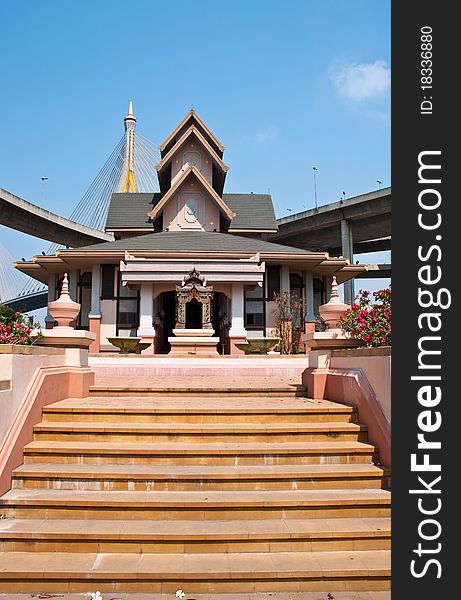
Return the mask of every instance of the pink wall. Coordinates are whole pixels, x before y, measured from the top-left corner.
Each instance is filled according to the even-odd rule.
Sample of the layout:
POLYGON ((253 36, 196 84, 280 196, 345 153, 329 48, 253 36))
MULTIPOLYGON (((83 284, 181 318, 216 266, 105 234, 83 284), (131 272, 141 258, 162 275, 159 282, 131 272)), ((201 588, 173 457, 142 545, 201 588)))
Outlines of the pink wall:
POLYGON ((70 397, 84 397, 88 395, 90 385, 94 384, 94 371, 88 367, 44 367, 39 369, 22 403, 19 408, 0 448, 0 495, 11 489, 11 471, 23 463, 23 447, 33 440, 33 427, 41 420, 43 407, 54 402, 70 397))
POLYGON ((3 345, 0 349, 0 378, 10 380, 11 386, 0 391, 0 495, 8 490, 11 483, 11 471, 23 462, 23 447, 33 439, 33 426, 41 420, 43 406, 70 397, 86 397, 89 392, 89 386, 94 383, 94 371, 88 366, 88 351, 80 348, 64 348, 29 346, 17 346, 11 347, 3 345))
POLYGON ((369 382, 384 413, 388 421, 391 422, 391 360, 390 349, 384 348, 373 348, 369 349, 362 348, 353 350, 338 350, 333 352, 330 363, 330 368, 335 369, 348 369, 350 368, 361 369, 369 382))
POLYGON ((172 163, 171 175, 172 179, 176 176, 184 165, 188 162, 195 165, 211 186, 212 184, 212 163, 211 159, 204 151, 202 147, 195 139, 191 139, 179 149, 174 155, 172 159, 172 163))
POLYGON ((380 461, 386 466, 391 467, 391 426, 372 386, 361 369, 351 367, 342 369, 309 367, 303 374, 302 380, 309 396, 315 398, 322 398, 343 403, 357 407, 358 411, 359 421, 368 426, 368 435, 370 442, 376 445, 379 451, 380 461))
POLYGON ((216 204, 195 181, 194 188, 190 187, 190 182, 188 178, 173 197, 169 200, 164 208, 163 216, 164 228, 168 228, 170 231, 191 230, 213 231, 215 229, 219 231, 220 223, 220 216, 219 209, 216 204), (197 218, 187 214, 186 209, 186 203, 189 198, 193 198, 198 208, 197 218))

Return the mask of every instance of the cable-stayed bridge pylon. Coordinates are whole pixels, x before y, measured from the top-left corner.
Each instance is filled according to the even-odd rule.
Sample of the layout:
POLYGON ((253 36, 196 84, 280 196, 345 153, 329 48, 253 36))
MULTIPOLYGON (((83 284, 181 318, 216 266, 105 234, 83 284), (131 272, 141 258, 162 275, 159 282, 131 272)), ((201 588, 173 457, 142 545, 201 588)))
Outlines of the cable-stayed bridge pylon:
MULTIPOLYGON (((124 134, 116 145, 113 151, 69 217, 69 221, 103 232, 107 218, 111 196, 115 192, 133 193, 138 192, 159 192, 159 187, 155 165, 160 161, 160 153, 157 146, 136 131, 136 119, 133 113, 132 103, 130 100, 128 112, 124 119, 124 134)), ((26 278, 13 267, 13 262, 7 251, 0 244, 0 259, 2 263, 0 270, 0 302, 23 308, 28 306, 27 297, 31 298, 29 311, 46 305, 46 296, 47 286, 32 279, 26 278)), ((53 255, 62 245, 54 243, 46 250, 46 255, 53 255)))

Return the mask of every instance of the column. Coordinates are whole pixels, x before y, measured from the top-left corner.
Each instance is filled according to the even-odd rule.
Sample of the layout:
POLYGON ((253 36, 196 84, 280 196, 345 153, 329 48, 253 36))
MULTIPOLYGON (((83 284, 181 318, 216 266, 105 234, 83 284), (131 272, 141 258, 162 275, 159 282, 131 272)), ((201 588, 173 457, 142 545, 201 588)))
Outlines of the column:
MULTIPOLYGON (((78 269, 71 269, 68 274, 69 284, 69 294, 71 298, 74 302, 78 302, 78 269)), ((77 321, 78 317, 72 321, 70 325, 75 328, 77 327, 77 321)))
POLYGON ((313 280, 313 271, 304 271, 304 277, 305 299, 306 304, 305 325, 305 333, 309 333, 315 331, 314 299, 313 280))
MULTIPOLYGON (((341 219, 341 233, 342 253, 343 257, 349 259, 352 264, 353 260, 353 235, 351 222, 345 219, 341 219)), ((344 283, 344 303, 351 304, 355 296, 353 279, 352 279, 344 283)))
POLYGON ((98 353, 100 349, 100 333, 101 317, 100 306, 101 284, 101 268, 99 263, 92 266, 92 277, 91 300, 91 309, 89 315, 89 330, 96 334, 96 339, 91 344, 89 348, 90 353, 98 353))
POLYGON ((288 265, 282 265, 281 268, 281 292, 290 292, 290 269, 288 265))
POLYGON ((325 303, 329 302, 329 301, 331 297, 331 289, 332 285, 333 277, 332 275, 328 275, 324 277, 325 285, 325 303))
POLYGON ((150 346, 141 352, 143 353, 151 355, 155 354, 155 340, 156 332, 153 323, 154 291, 152 282, 143 282, 140 287, 140 318, 139 327, 136 334, 145 342, 149 342, 150 346))
MULTIPOLYGON (((56 299, 56 274, 48 274, 48 293, 47 302, 50 303, 56 299)), ((55 321, 53 317, 47 312, 45 319, 45 329, 51 329, 54 327, 55 321)))
POLYGON ((247 333, 244 324, 244 285, 240 283, 233 283, 232 286, 231 311, 231 327, 229 331, 230 345, 230 351, 233 355, 245 353, 236 347, 235 343, 245 342, 247 333))

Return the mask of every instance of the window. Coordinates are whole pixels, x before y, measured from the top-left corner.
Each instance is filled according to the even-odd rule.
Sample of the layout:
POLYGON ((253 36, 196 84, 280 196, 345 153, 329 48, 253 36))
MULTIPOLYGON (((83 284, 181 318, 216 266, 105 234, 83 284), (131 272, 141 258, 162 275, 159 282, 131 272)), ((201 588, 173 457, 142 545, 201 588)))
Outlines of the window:
POLYGON ((89 330, 89 320, 88 316, 91 309, 91 296, 92 276, 92 272, 85 272, 80 274, 78 285, 79 289, 79 301, 81 305, 81 309, 78 318, 78 328, 89 330))
POLYGON ((115 269, 115 265, 102 265, 102 288, 101 299, 107 299, 114 300, 114 283, 115 269))
POLYGON ((185 203, 185 219, 187 222, 194 223, 198 220, 199 207, 198 197, 189 197, 185 203))
POLYGON ((293 306, 296 307, 300 307, 292 311, 293 327, 300 329, 303 325, 304 319, 304 313, 302 304, 303 296, 303 278, 301 274, 295 273, 290 273, 290 290, 292 298, 296 298, 299 302, 295 302, 293 306))
POLYGON ((265 305, 263 294, 263 288, 258 286, 254 288, 245 288, 245 305, 244 309, 245 327, 249 329, 263 329, 265 324, 264 305, 265 305))
POLYGON ((274 301, 274 294, 280 294, 280 266, 268 266, 266 271, 267 291, 267 301, 274 301))
POLYGON ((139 325, 139 294, 138 290, 133 289, 128 286, 129 285, 123 286, 121 280, 120 272, 118 273, 117 296, 117 335, 136 335, 136 331, 139 325))

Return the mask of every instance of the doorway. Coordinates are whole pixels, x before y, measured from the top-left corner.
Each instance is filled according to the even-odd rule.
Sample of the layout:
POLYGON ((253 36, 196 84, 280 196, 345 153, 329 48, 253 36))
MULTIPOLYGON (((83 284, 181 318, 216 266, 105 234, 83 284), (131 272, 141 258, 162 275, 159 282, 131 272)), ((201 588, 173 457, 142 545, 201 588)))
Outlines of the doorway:
MULTIPOLYGON (((160 293, 158 300, 158 304, 159 310, 156 316, 157 327, 157 352, 161 354, 166 354, 170 352, 171 346, 167 338, 173 336, 173 330, 176 324, 176 292, 172 291, 160 293)), ((228 333, 230 326, 230 322, 228 316, 228 297, 223 293, 215 292, 212 303, 212 323, 214 331, 213 335, 220 338, 217 349, 220 354, 229 354, 230 352, 228 333)), ((197 329, 202 328, 202 304, 194 299, 186 305, 186 328, 197 329)))
POLYGON ((186 304, 186 321, 185 325, 186 329, 203 329, 202 307, 202 303, 201 303, 194 298, 186 304))

